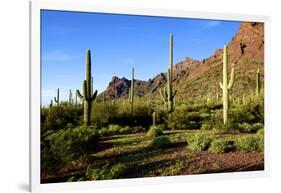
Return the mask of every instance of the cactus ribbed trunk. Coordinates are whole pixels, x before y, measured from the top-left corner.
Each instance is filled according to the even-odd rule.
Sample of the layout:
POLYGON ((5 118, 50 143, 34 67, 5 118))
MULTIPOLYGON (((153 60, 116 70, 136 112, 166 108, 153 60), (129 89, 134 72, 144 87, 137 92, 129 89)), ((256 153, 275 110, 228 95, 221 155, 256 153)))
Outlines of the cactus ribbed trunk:
POLYGON ((72 104, 72 100, 73 102, 72 97, 72 92, 70 88, 69 93, 69 104, 72 104))
POLYGON ((220 87, 222 88, 223 94, 223 120, 224 124, 226 124, 228 119, 228 115, 229 101, 229 95, 228 90, 232 88, 234 81, 234 68, 232 68, 231 73, 231 77, 229 83, 228 82, 228 57, 227 48, 228 47, 224 46, 223 59, 223 82, 220 82, 220 87))
POLYGON ((260 73, 259 69, 257 69, 256 76, 256 97, 258 97, 260 93, 260 73))
POLYGON ((132 68, 131 81, 131 88, 129 92, 129 100, 130 108, 130 112, 133 113, 134 101, 134 68, 132 68))
POLYGON ((60 102, 59 93, 59 87, 57 90, 57 95, 58 96, 54 97, 54 100, 56 103, 58 107, 60 102))
POLYGON ((153 126, 156 126, 156 120, 157 116, 156 112, 153 112, 152 115, 153 126))
POLYGON ((91 55, 90 50, 87 50, 86 57, 86 80, 83 81, 83 96, 78 89, 77 92, 76 91, 78 97, 83 101, 84 111, 84 123, 86 126, 90 125, 90 121, 92 108, 92 104, 95 99, 97 95, 97 90, 93 93, 92 85, 91 66, 91 55))
POLYGON ((174 108, 174 98, 176 94, 176 91, 173 91, 173 87, 172 83, 173 79, 173 36, 174 35, 170 34, 170 39, 169 60, 169 65, 167 73, 167 90, 164 86, 163 91, 161 89, 159 90, 160 94, 161 97, 164 103, 167 108, 167 111, 169 114, 173 112, 174 108))

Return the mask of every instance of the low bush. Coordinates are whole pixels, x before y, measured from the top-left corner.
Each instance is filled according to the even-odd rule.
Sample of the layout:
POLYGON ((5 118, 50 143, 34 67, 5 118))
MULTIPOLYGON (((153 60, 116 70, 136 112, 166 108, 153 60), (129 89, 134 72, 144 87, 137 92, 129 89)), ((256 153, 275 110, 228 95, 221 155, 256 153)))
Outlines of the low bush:
POLYGON ((145 129, 139 126, 131 127, 127 126, 123 126, 112 124, 107 127, 103 127, 100 129, 98 131, 101 137, 102 136, 118 135, 121 134, 129 134, 136 133, 141 131, 145 131, 143 130, 145 129))
POLYGON ((262 127, 264 127, 262 123, 256 123, 251 125, 251 124, 244 122, 245 123, 238 124, 239 131, 245 133, 255 133, 259 130, 264 128, 262 127))
POLYGON ((263 140, 263 136, 257 135, 248 135, 250 136, 245 136, 237 139, 235 142, 235 147, 239 150, 248 152, 251 151, 262 151, 263 149, 263 145, 264 141, 263 140))
POLYGON ((52 134, 48 135, 46 140, 49 142, 50 152, 55 155, 57 159, 64 163, 66 163, 77 159, 85 153, 90 151, 94 148, 96 144, 98 139, 98 135, 97 130, 91 127, 86 127, 82 126, 80 127, 72 128, 64 130, 60 130, 52 134))
POLYGON ((202 133, 198 133, 193 136, 187 139, 188 148, 195 151, 204 151, 208 149, 211 144, 211 142, 215 139, 214 136, 209 135, 209 134, 202 133))
POLYGON ((123 163, 119 163, 112 165, 108 163, 107 162, 104 166, 95 168, 88 167, 86 171, 86 178, 89 180, 102 180, 117 179, 122 177, 126 171, 127 169, 127 165, 123 163))
POLYGON ((183 110, 179 111, 179 110, 173 113, 167 121, 167 126, 172 129, 200 129, 201 125, 202 117, 201 117, 199 112, 188 112, 183 110))
POLYGON ((215 153, 219 154, 224 153, 230 151, 234 149, 234 141, 231 141, 223 139, 216 139, 212 141, 210 146, 208 150, 213 153, 215 153))
POLYGON ((169 137, 165 136, 161 136, 154 138, 151 143, 150 146, 152 148, 158 149, 163 148, 164 148, 168 147, 171 143, 169 137))
POLYGON ((82 106, 78 105, 67 105, 63 103, 59 106, 54 106, 51 108, 42 108, 41 111, 41 132, 43 133, 47 131, 54 130, 58 130, 71 127, 75 127, 81 124, 82 122, 83 109, 82 106))
POLYGON ((146 136, 150 138, 154 138, 159 136, 163 134, 163 132, 164 126, 162 125, 158 125, 156 126, 151 126, 146 135, 146 136))

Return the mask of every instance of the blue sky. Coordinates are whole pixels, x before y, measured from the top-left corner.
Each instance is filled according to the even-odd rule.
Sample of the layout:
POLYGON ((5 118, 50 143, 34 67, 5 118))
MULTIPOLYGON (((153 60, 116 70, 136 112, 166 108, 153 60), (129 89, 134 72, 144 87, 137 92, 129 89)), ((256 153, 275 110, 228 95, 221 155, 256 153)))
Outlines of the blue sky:
POLYGON ((132 16, 127 15, 105 14, 74 12, 67 12, 43 10, 41 13, 41 41, 42 105, 48 104, 55 95, 57 88, 60 88, 62 100, 67 100, 69 89, 75 90, 82 88, 82 82, 85 78, 85 59, 86 49, 91 49, 92 55, 92 73, 94 81, 94 88, 101 92, 105 89, 113 76, 126 77, 129 79, 131 71, 131 67, 135 67, 135 78, 145 80, 153 77, 160 72, 166 72, 169 59, 169 34, 173 32, 174 38, 174 63, 181 61, 187 56, 192 58, 201 60, 208 57, 213 54, 216 49, 221 48, 230 41, 237 31, 241 22, 174 18, 162 17, 132 16))

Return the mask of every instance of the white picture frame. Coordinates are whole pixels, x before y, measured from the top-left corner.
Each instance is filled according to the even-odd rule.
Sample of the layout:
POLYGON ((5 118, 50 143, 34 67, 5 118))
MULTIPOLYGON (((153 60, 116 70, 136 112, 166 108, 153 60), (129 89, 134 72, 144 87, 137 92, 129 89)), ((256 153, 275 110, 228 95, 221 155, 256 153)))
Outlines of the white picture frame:
POLYGON ((122 187, 140 185, 156 184, 179 183, 187 183, 191 181, 202 181, 249 178, 262 177, 268 176, 270 171, 270 158, 269 141, 268 137, 270 132, 269 123, 270 112, 269 107, 269 81, 270 71, 269 48, 270 47, 269 34, 270 18, 266 16, 252 15, 246 15, 223 13, 193 12, 182 10, 145 9, 136 7, 114 6, 106 6, 95 4, 87 4, 82 2, 72 3, 49 1, 32 1, 30 4, 30 192, 41 192, 59 190, 76 190, 88 188, 117 187, 122 187), (242 21, 264 22, 265 28, 265 35, 264 39, 265 43, 264 63, 265 77, 265 147, 264 153, 265 159, 265 167, 264 171, 245 172, 195 175, 187 176, 161 177, 143 178, 101 181, 92 181, 65 183, 41 184, 40 181, 40 88, 40 32, 40 9, 71 11, 121 14, 138 15, 162 16, 186 18, 209 19, 221 20, 242 21))

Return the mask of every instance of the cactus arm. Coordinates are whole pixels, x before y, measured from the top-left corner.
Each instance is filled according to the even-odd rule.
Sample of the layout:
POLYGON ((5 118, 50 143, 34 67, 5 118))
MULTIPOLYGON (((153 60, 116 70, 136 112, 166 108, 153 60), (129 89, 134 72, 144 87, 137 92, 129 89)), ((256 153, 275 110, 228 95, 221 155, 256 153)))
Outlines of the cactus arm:
POLYGON ((83 100, 83 97, 78 89, 76 91, 76 95, 78 96, 80 100, 83 100))
POLYGON ((172 99, 176 96, 177 92, 177 91, 176 89, 173 95, 172 94, 172 99))
POLYGON ((96 89, 95 91, 91 97, 91 100, 94 101, 97 95, 98 91, 96 89))
POLYGON ((228 89, 231 89, 233 85, 235 77, 235 70, 236 69, 232 68, 231 73, 231 78, 228 85, 228 89))
POLYGON ((223 88, 223 83, 221 82, 219 82, 219 85, 222 90, 223 88))
POLYGON ((162 100, 163 100, 164 104, 166 104, 166 98, 164 92, 165 94, 165 87, 162 91, 160 88, 159 92, 162 100))
POLYGON ((58 102, 58 101, 56 97, 54 97, 54 100, 57 104, 58 102))

